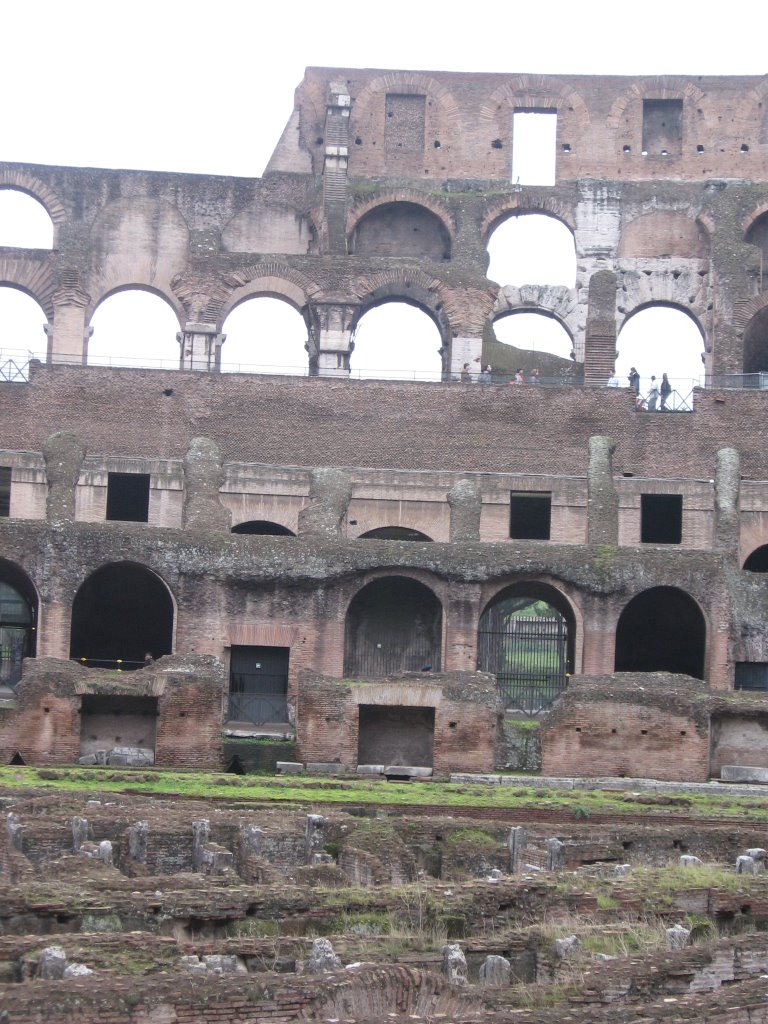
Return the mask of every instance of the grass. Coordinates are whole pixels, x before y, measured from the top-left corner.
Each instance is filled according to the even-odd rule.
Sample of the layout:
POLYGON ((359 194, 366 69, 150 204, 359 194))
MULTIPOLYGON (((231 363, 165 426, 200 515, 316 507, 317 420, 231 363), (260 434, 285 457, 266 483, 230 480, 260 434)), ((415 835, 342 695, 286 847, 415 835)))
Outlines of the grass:
POLYGON ((410 805, 460 807, 561 810, 568 817, 632 812, 636 816, 673 814, 686 817, 738 818, 741 823, 768 823, 768 799, 761 797, 690 793, 683 795, 684 803, 664 801, 639 803, 623 792, 599 790, 543 790, 512 786, 492 786, 427 782, 391 783, 378 780, 336 779, 296 776, 283 777, 241 776, 201 771, 169 771, 153 769, 115 771, 109 768, 0 766, 0 787, 7 789, 32 789, 87 794, 140 793, 146 796, 183 796, 214 801, 221 797, 244 802, 277 802, 307 804, 410 805))

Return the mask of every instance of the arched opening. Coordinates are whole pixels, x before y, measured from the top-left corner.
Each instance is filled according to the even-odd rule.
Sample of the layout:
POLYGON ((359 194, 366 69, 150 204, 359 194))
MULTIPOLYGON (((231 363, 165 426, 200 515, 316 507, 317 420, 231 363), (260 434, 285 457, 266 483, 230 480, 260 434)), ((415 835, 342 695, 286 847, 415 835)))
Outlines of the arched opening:
POLYGON ((36 300, 16 287, 0 284, 0 323, 2 323, 2 343, 0 347, 0 364, 10 359, 18 366, 22 366, 31 358, 46 361, 48 344, 45 327, 48 322, 46 314, 36 300))
POLYGON ((512 214, 495 228, 489 238, 487 248, 489 258, 488 277, 502 285, 558 285, 574 289, 576 281, 576 258, 574 237, 571 231, 563 222, 552 216, 534 213, 512 214))
POLYGON ((222 346, 222 372, 260 372, 306 375, 308 371, 307 340, 308 336, 307 325, 302 315, 285 300, 268 296, 258 296, 244 301, 229 312, 222 329, 227 338, 222 346))
POLYGON ((95 571, 80 587, 73 602, 71 632, 70 657, 92 667, 132 670, 144 666, 148 656, 155 659, 172 652, 174 613, 174 605, 167 587, 158 576, 143 566, 128 562, 120 562, 107 565, 95 571))
POLYGON ((432 538, 418 530, 400 526, 389 526, 385 527, 376 528, 359 535, 359 539, 375 539, 409 541, 426 541, 431 542, 432 538))
POLYGON ((665 404, 665 409, 690 407, 689 397, 693 387, 698 386, 703 373, 704 338, 697 321, 685 311, 671 306, 651 305, 632 313, 623 324, 617 340, 616 374, 622 385, 627 383, 632 366, 640 373, 639 394, 646 400, 652 385, 651 377, 655 375, 657 387, 662 382, 662 375, 666 373, 672 389, 671 397, 665 404))
POLYGON ((36 625, 38 605, 36 592, 28 577, 15 564, 0 559, 0 687, 14 687, 21 678, 23 660, 27 657, 34 657, 36 648, 36 625))
POLYGON ((441 666, 442 606, 433 591, 419 581, 399 576, 390 576, 371 581, 351 601, 346 617, 344 672, 345 677, 381 678, 406 672, 439 671, 441 666))
POLYGON ((549 585, 532 582, 522 582, 503 589, 486 607, 480 619, 478 634, 478 669, 496 675, 501 695, 507 708, 533 715, 552 704, 565 689, 568 675, 573 671, 575 644, 575 618, 571 606, 561 593, 549 585))
POLYGON ((295 533, 286 527, 274 522, 261 520, 243 522, 232 527, 231 531, 233 534, 250 535, 279 536, 295 536, 295 533))
POLYGON ((375 208, 361 218, 350 237, 349 250, 350 254, 425 258, 433 260, 449 260, 451 255, 451 241, 448 232, 439 217, 424 207, 411 202, 391 202, 375 208))
POLYGON ((750 321, 744 333, 743 350, 743 370, 744 374, 763 373, 768 373, 768 305, 755 314, 750 321))
POLYGON ((524 370, 538 369, 540 377, 562 376, 565 369, 570 372, 573 354, 573 342, 569 333, 556 318, 542 312, 517 310, 497 319, 493 325, 495 337, 500 344, 494 347, 492 356, 487 345, 484 351, 497 376, 522 365, 524 370), (505 352, 500 346, 507 346, 510 350, 505 352))
POLYGON ((0 246, 22 248, 49 249, 53 248, 54 232, 54 225, 47 211, 41 202, 27 193, 12 188, 0 188, 0 246))
POLYGON ((750 226, 746 234, 745 241, 749 244, 757 246, 761 254, 761 287, 764 291, 768 285, 768 211, 757 218, 750 226))
POLYGON ((768 544, 759 547, 750 554, 743 565, 743 570, 755 573, 768 573, 768 544))
POLYGON ((391 300, 375 306, 364 313, 358 322, 353 335, 354 353, 350 361, 352 376, 365 379, 440 380, 442 375, 442 341, 439 329, 432 317, 418 307, 403 301, 391 300))
POLYGON ((157 294, 140 288, 128 288, 112 293, 100 302, 91 319, 92 335, 88 342, 88 364, 161 368, 178 368, 180 363, 180 350, 176 336, 180 329, 179 318, 168 301, 157 294))
POLYGON ((704 617, 696 602, 686 593, 677 588, 663 586, 649 589, 637 595, 626 605, 619 619, 616 635, 615 671, 638 672, 667 672, 684 674, 703 679, 706 636, 706 627, 704 617))

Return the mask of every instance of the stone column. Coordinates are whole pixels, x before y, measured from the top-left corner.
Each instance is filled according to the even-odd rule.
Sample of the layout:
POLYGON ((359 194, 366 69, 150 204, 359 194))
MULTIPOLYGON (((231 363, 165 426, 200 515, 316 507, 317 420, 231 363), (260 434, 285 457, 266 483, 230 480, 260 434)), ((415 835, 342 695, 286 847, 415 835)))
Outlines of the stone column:
POLYGON ((191 322, 186 324, 182 332, 177 333, 176 338, 180 345, 180 368, 189 370, 212 371, 219 371, 221 362, 221 347, 226 339, 226 335, 221 334, 215 325, 195 322, 191 322))
POLYGON ((351 496, 351 484, 349 474, 341 470, 329 468, 320 468, 312 471, 310 487, 309 502, 298 514, 298 535, 323 539, 335 539, 341 534, 341 525, 345 518, 351 496))
POLYGON ((78 289, 62 289, 53 294, 54 313, 52 322, 45 325, 44 329, 48 339, 47 355, 49 363, 86 364, 88 341, 94 329, 85 325, 85 310, 90 297, 78 289))
POLYGON ((350 370, 350 355, 354 348, 352 324, 360 306, 347 303, 323 303, 313 307, 314 335, 316 352, 313 359, 319 376, 335 376, 348 377, 350 370))
POLYGON ((740 457, 736 450, 728 448, 717 451, 715 477, 714 530, 714 545, 715 549, 730 557, 738 564, 740 543, 740 457))
POLYGON ((184 457, 184 477, 185 487, 182 519, 184 528, 196 528, 229 531, 231 523, 231 512, 220 503, 219 490, 224 478, 220 451, 215 442, 209 438, 200 437, 191 439, 184 457))
POLYGON ((612 458, 615 447, 613 440, 605 436, 594 436, 589 439, 588 483, 588 544, 593 545, 607 545, 616 546, 618 542, 618 497, 612 476, 612 458))

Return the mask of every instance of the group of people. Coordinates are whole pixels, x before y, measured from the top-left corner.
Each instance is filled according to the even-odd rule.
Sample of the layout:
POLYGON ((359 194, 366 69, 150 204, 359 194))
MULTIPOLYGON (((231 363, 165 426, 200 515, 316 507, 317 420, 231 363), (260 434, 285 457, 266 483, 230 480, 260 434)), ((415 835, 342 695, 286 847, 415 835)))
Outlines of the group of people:
MULTIPOLYGON (((657 381, 656 375, 652 375, 650 379, 650 385, 647 396, 643 397, 640 393, 640 375, 636 368, 632 365, 627 378, 629 388, 634 391, 636 398, 636 408, 651 411, 668 411, 668 403, 673 390, 667 374, 663 372, 661 382, 657 381)), ((614 372, 607 382, 609 387, 620 387, 619 379, 614 372)))
MULTIPOLYGON (((467 383, 478 380, 482 383, 500 382, 491 365, 485 366, 479 374, 472 372, 469 362, 463 364, 462 370, 460 376, 461 382, 467 383)), ((507 382, 511 385, 529 383, 534 384, 540 384, 539 370, 535 368, 530 371, 529 378, 527 382, 522 367, 515 370, 514 376, 507 382)))

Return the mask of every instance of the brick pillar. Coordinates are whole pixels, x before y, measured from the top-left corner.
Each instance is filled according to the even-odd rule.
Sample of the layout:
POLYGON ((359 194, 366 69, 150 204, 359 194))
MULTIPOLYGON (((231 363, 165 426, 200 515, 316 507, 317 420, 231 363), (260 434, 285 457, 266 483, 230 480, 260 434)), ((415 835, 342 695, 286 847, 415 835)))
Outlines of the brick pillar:
POLYGON ((616 353, 616 275, 609 271, 603 270, 592 275, 589 284, 588 310, 585 337, 584 377, 585 384, 605 385, 614 372, 616 353))
POLYGON ((740 457, 736 450, 728 448, 717 451, 715 476, 714 533, 714 548, 731 558, 738 566, 739 558, 740 536, 740 457))
POLYGON ((618 542, 618 497, 612 476, 612 456, 616 446, 612 439, 604 436, 594 436, 589 439, 588 484, 588 544, 593 544, 617 546, 618 542))
POLYGON ((443 671, 475 671, 477 667, 477 636, 480 611, 480 601, 481 589, 479 585, 453 582, 450 587, 448 600, 444 609, 445 621, 445 645, 443 663, 443 671))

